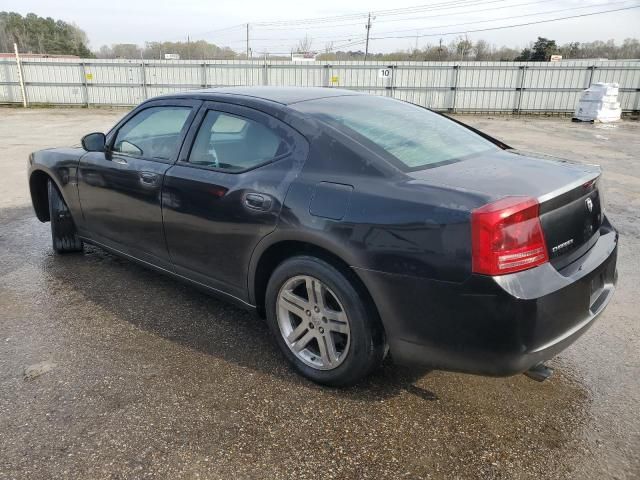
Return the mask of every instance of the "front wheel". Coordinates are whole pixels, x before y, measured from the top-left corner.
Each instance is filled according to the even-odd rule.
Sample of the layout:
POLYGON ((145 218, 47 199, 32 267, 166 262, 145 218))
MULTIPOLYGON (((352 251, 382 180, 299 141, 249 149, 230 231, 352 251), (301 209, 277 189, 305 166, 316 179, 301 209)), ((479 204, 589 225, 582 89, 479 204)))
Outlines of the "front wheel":
POLYGON ((52 180, 48 180, 47 189, 48 187, 48 197, 52 239, 52 244, 53 248, 56 253, 65 253, 82 251, 83 247, 82 241, 77 237, 75 225, 67 205, 52 180))
POLYGON ((375 310, 371 304, 362 299, 367 296, 342 272, 323 260, 308 256, 299 256, 287 260, 277 267, 269 281, 266 294, 266 306, 267 320, 279 346, 286 357, 301 374, 315 382, 333 386, 346 386, 355 384, 380 364, 384 355, 384 335, 375 310))

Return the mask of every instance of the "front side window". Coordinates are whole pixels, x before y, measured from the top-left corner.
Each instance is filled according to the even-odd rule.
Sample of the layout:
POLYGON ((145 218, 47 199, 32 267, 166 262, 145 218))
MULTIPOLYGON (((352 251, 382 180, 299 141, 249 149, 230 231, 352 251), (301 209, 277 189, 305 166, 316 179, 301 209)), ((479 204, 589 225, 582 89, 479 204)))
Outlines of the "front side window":
POLYGON ((210 109, 203 120, 196 137, 189 158, 189 163, 232 171, 243 171, 265 163, 288 152, 287 144, 277 133, 260 123, 247 118, 216 111, 210 109))
POLYGON ((118 132, 113 147, 113 151, 130 155, 159 160, 170 160, 176 155, 181 137, 181 132, 191 112, 191 107, 165 106, 146 108, 137 114, 123 125, 118 132))
POLYGON ((498 149, 494 144, 464 127, 448 119, 428 110, 411 104, 377 96, 341 96, 296 103, 293 108, 306 112, 341 130, 348 129, 379 147, 389 154, 395 165, 404 170, 414 170, 431 167, 459 160, 465 157, 498 149))

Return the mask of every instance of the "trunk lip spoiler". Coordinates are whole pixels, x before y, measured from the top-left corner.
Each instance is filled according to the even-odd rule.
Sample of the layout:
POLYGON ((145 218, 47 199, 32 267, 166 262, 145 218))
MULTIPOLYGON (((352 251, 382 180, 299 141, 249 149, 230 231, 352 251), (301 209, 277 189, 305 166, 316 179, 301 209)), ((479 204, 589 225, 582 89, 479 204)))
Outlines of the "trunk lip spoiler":
POLYGON ((587 175, 583 176, 576 180, 552 191, 544 194, 538 197, 537 201, 541 204, 551 199, 561 195, 570 191, 578 187, 586 184, 591 183, 596 180, 600 177, 602 173, 601 169, 598 169, 598 171, 591 172, 587 175))

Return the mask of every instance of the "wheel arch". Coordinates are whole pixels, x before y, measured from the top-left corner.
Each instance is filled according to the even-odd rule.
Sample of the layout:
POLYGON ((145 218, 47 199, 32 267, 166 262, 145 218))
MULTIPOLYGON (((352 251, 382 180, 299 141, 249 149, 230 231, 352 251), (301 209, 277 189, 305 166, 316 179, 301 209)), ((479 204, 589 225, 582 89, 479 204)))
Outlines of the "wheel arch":
POLYGON ((274 270, 286 259, 301 255, 313 256, 325 261, 337 269, 347 277, 368 303, 372 306, 376 316, 380 320, 379 310, 365 283, 351 266, 347 260, 327 247, 308 239, 279 239, 262 248, 258 254, 254 253, 250 267, 248 282, 249 290, 249 299, 254 304, 259 315, 265 317, 265 295, 268 282, 274 270))
MULTIPOLYGON (((38 169, 33 171, 32 171, 29 177, 29 188, 33 207, 37 217, 42 222, 46 222, 50 221, 49 204, 47 185, 48 180, 52 180, 55 184, 53 177, 46 172, 38 169)), ((56 188, 60 191, 60 189, 56 184, 56 188)))

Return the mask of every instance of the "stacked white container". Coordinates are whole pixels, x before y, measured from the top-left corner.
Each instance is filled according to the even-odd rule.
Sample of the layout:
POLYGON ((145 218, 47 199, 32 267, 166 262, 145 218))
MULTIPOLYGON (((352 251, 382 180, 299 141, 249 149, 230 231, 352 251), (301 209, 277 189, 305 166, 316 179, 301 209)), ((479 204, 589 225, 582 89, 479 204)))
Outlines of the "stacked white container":
POLYGON ((618 101, 619 85, 616 83, 594 83, 592 86, 582 92, 580 99, 573 118, 580 121, 586 121, 609 122, 616 121, 621 118, 621 109, 618 101))

